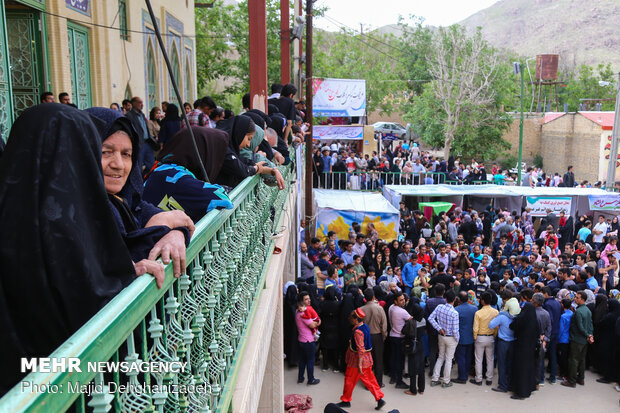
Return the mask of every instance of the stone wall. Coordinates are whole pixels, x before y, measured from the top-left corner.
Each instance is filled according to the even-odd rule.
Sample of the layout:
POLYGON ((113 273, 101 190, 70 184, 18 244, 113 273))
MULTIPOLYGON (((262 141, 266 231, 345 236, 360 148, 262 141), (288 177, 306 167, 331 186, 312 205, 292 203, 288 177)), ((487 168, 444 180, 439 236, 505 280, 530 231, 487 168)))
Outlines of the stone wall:
POLYGON ((576 181, 588 180, 593 183, 599 179, 600 143, 602 132, 601 127, 578 113, 567 113, 567 114, 542 126, 542 138, 541 153, 543 157, 543 166, 545 171, 563 173, 568 165, 573 165, 576 181))
MULTIPOLYGON (((522 152, 523 161, 527 163, 528 166, 533 163, 534 156, 541 153, 541 133, 542 131, 541 114, 527 114, 524 120, 523 147, 523 154, 522 152)), ((519 144, 519 133, 520 125, 519 116, 515 115, 514 119, 508 129, 504 132, 503 139, 510 143, 511 148, 508 153, 515 156, 518 156, 519 144)))

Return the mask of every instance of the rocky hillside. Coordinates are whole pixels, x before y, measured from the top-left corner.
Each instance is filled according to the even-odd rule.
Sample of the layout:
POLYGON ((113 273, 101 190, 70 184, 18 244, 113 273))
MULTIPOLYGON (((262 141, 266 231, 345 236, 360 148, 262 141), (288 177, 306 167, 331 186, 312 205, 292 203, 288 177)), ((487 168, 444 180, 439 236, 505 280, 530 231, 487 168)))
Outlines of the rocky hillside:
POLYGON ((514 51, 523 56, 533 56, 545 53, 556 53, 560 55, 560 69, 573 67, 580 64, 587 64, 595 66, 599 63, 611 63, 614 71, 620 71, 620 0, 500 0, 492 6, 473 15, 461 22, 465 26, 471 31, 480 25, 487 40, 494 46, 514 51))

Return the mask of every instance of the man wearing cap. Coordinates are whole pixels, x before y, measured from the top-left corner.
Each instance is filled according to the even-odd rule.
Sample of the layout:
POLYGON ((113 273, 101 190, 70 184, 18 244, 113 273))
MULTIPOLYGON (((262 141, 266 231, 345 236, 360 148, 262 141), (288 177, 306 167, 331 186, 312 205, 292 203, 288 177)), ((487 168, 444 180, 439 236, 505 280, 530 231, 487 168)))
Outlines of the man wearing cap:
POLYGON ((377 402, 376 411, 382 408, 386 403, 383 399, 384 395, 380 388, 372 371, 373 361, 371 354, 372 348, 371 336, 369 327, 363 321, 366 315, 361 308, 358 308, 350 313, 349 320, 352 325, 352 330, 345 358, 347 366, 345 373, 345 380, 341 402, 337 404, 340 407, 351 407, 352 392, 357 382, 361 379, 363 383, 375 398, 377 402))

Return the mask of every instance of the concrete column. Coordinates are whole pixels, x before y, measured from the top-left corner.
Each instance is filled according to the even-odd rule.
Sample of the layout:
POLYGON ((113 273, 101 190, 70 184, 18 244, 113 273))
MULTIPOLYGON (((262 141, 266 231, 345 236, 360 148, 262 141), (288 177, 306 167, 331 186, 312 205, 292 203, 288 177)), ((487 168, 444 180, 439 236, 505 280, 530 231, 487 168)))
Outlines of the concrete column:
POLYGON ((289 9, 289 0, 280 0, 280 5, 281 19, 280 24, 281 46, 281 83, 284 84, 290 83, 290 74, 291 70, 290 65, 290 32, 289 9))
POLYGON ((265 0, 249 0, 248 6, 249 20, 249 56, 250 78, 250 104, 252 109, 258 109, 267 113, 267 46, 266 23, 266 5, 265 0))

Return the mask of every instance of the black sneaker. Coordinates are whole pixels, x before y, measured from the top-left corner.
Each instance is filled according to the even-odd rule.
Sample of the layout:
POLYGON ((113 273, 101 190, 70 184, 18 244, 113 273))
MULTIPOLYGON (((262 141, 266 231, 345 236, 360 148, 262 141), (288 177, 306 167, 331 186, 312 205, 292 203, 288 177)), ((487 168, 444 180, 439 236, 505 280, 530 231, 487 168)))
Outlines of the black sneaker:
POLYGON ((342 401, 338 403, 335 405, 342 408, 350 408, 351 406, 350 402, 346 402, 342 401))
POLYGON ((498 387, 493 387, 492 390, 496 392, 507 393, 507 390, 502 389, 498 387))
POLYGON ((492 385, 492 381, 490 380, 486 380, 486 385, 488 385, 488 386, 492 385))
POLYGON ((410 386, 403 382, 399 383, 397 383, 395 387, 397 389, 408 389, 409 387, 410 386))
POLYGON ((474 379, 470 379, 469 382, 476 385, 481 386, 482 386, 482 381, 479 382, 474 379))
POLYGON ((453 382, 459 384, 466 384, 467 381, 466 380, 462 380, 457 378, 457 379, 450 380, 453 382))
POLYGON ((380 410, 386 403, 383 399, 379 399, 377 402, 377 407, 376 405, 375 410, 380 410))
POLYGON ((308 382, 308 385, 315 385, 320 383, 320 380, 315 378, 316 379, 312 379, 314 380, 308 382))
POLYGON ((297 383, 300 384, 304 382, 304 378, 299 379, 298 377, 297 383))

